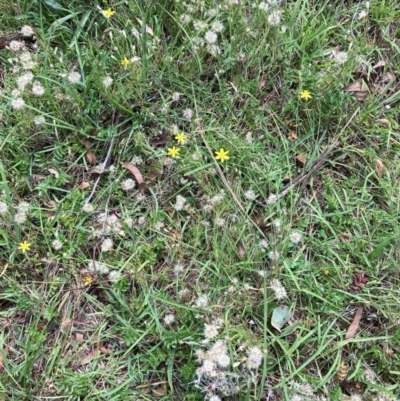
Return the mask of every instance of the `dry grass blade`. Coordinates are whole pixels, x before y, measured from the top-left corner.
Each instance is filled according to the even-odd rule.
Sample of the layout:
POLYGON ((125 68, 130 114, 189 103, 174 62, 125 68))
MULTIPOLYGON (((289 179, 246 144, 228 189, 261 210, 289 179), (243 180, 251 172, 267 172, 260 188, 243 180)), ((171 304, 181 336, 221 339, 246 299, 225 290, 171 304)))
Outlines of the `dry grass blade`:
POLYGON ((352 322, 348 328, 347 332, 346 333, 345 339, 348 339, 353 338, 356 333, 358 329, 359 325, 362 315, 363 311, 363 307, 359 307, 356 313, 352 322))
POLYGON ((2 351, 0 351, 0 373, 3 370, 4 366, 4 360, 7 356, 9 351, 9 347, 8 346, 4 346, 2 351))

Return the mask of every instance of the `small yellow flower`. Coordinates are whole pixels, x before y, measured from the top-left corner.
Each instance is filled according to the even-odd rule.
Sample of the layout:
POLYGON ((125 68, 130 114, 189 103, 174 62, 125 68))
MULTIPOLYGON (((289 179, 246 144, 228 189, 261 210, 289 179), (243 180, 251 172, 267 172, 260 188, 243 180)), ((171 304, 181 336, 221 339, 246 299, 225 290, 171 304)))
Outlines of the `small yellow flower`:
POLYGON ((300 98, 303 99, 308 100, 312 98, 310 91, 306 90, 304 90, 304 91, 300 93, 300 98))
POLYGON ((28 241, 23 241, 25 242, 20 243, 18 249, 22 251, 22 253, 26 253, 25 252, 30 250, 31 243, 26 242, 28 241))
POLYGON ((178 143, 182 143, 183 144, 187 138, 187 136, 182 132, 178 134, 175 136, 175 140, 176 139, 178 143))
POLYGON ((90 285, 93 281, 93 278, 90 276, 84 276, 82 279, 84 285, 86 286, 90 285))
POLYGON ((329 275, 329 270, 328 269, 324 269, 323 272, 325 275, 329 275))
POLYGON ((172 148, 168 148, 168 155, 174 158, 178 156, 180 151, 180 149, 175 147, 174 145, 172 148))
POLYGON ((230 159, 229 154, 228 156, 229 151, 225 151, 222 147, 220 150, 215 152, 216 157, 216 160, 220 160, 222 164, 225 160, 229 160, 230 159))
POLYGON ((130 60, 125 56, 122 60, 121 63, 125 68, 130 64, 130 60))
POLYGON ((105 18, 109 19, 110 18, 116 13, 115 11, 111 10, 111 8, 106 9, 108 10, 102 10, 102 12, 105 18))

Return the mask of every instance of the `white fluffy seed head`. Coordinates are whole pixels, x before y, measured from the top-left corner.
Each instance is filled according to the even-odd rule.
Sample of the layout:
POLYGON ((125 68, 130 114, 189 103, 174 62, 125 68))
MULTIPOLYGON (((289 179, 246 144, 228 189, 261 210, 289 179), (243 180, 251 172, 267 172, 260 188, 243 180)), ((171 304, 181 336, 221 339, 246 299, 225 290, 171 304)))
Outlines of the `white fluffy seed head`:
POLYGON ((169 314, 165 316, 163 320, 165 325, 168 326, 170 326, 175 320, 175 316, 173 314, 169 314))
POLYGON ((17 85, 19 90, 22 91, 23 91, 28 84, 31 83, 34 77, 33 73, 29 71, 29 72, 24 73, 24 74, 17 78, 17 85))
POLYGON ((0 201, 0 215, 2 215, 7 214, 9 209, 8 210, 8 206, 7 203, 0 201))
POLYGON ((38 126, 42 125, 45 121, 45 120, 44 116, 38 115, 40 116, 35 116, 34 119, 34 123, 37 127, 38 126))
POLYGON ((27 37, 32 37, 34 34, 34 32, 31 26, 27 25, 25 25, 21 28, 21 32, 22 36, 27 37))
POLYGON ((289 236, 290 241, 295 244, 296 244, 300 243, 302 239, 302 235, 298 232, 291 232, 289 236))
POLYGON ((256 369, 261 365, 263 358, 263 354, 260 348, 256 346, 253 346, 248 349, 248 355, 246 363, 246 365, 248 369, 256 369))
POLYGON ((35 81, 32 86, 32 91, 35 96, 43 96, 44 92, 45 92, 44 88, 39 82, 35 81))
POLYGON ((88 213, 92 213, 94 210, 94 206, 90 203, 85 203, 82 208, 83 212, 88 213))
POLYGON ((75 84, 79 83, 81 80, 81 74, 79 72, 75 71, 71 72, 70 72, 67 78, 70 83, 75 84))
POLYGON ((111 86, 113 82, 113 78, 111 76, 107 76, 103 78, 102 82, 103 86, 107 88, 111 86))
POLYGON ((57 251, 61 249, 63 245, 61 241, 57 239, 56 239, 52 241, 52 245, 53 249, 57 251))
POLYGON ((218 34, 213 31, 207 31, 205 35, 205 40, 210 44, 215 44, 218 38, 218 34))
POLYGON ((25 223, 25 222, 27 218, 26 213, 22 212, 15 213, 14 220, 17 224, 21 224, 25 223))
POLYGON ((111 238, 107 238, 105 239, 104 239, 101 245, 101 252, 106 252, 110 251, 113 247, 113 242, 111 238))
POLYGON ((269 24, 272 26, 276 26, 280 24, 282 16, 282 12, 280 10, 274 9, 276 10, 272 10, 267 19, 268 19, 269 24))
POLYGON ((11 40, 9 44, 9 49, 13 52, 17 52, 21 50, 24 46, 23 42, 15 40, 11 40))
POLYGON ((218 327, 212 324, 205 324, 204 333, 205 338, 207 339, 211 339, 215 338, 218 334, 218 327))
POLYGON ((136 187, 136 183, 133 179, 129 178, 129 179, 124 180, 121 184, 122 189, 125 191, 130 191, 136 187))
POLYGON ((121 278, 122 275, 121 272, 114 270, 110 272, 108 277, 111 282, 118 282, 121 278))
POLYGON ((175 209, 175 210, 179 211, 183 210, 184 206, 186 202, 186 198, 180 195, 177 195, 176 199, 176 203, 174 207, 175 209))
POLYGON ((18 97, 14 99, 12 99, 11 104, 12 108, 15 110, 20 110, 25 107, 25 102, 22 98, 18 97))

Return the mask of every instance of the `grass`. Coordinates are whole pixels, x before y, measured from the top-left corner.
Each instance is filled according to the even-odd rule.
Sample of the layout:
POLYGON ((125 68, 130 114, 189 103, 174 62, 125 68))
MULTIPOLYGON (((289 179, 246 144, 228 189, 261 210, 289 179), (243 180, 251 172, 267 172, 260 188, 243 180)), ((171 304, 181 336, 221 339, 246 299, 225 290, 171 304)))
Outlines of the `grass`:
POLYGON ((3 12, 0 39, 0 278, 0 400, 293 400, 396 400, 399 395, 399 201, 399 6, 395 0, 363 2, 282 1, 265 11, 266 3, 141 1, 99 3, 92 1, 19 1, 10 8, 8 1, 0 0, 3 12), (270 321, 279 306, 287 306, 291 312, 279 330, 270 321), (356 332, 350 339, 344 336, 360 306, 364 310, 356 332), (45 93, 34 95, 30 71, 45 93), (34 38, 19 35, 24 24, 34 29, 34 38), (229 159, 222 162, 214 157, 221 148, 229 153, 229 159), (181 131, 188 137, 182 145, 174 137, 181 131), (179 148, 178 158, 167 156, 173 146, 179 148), (108 19, 100 12, 109 8, 116 12, 108 19), (18 247, 26 241, 31 247, 24 253, 18 247), (307 89, 311 99, 300 98, 307 89), (358 90, 348 86, 360 82, 358 90), (26 103, 20 109, 17 98, 26 103))

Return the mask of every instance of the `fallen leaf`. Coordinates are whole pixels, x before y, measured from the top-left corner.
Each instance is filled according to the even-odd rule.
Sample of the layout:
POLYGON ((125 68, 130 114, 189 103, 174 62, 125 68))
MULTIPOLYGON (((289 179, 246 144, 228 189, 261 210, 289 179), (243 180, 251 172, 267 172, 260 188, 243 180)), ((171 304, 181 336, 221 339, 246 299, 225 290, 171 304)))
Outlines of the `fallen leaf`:
POLYGON ((78 342, 83 341, 83 334, 81 333, 76 333, 75 338, 76 341, 78 342))
POLYGON ((96 159, 97 160, 95 155, 93 151, 89 150, 86 154, 86 157, 90 165, 94 165, 96 163, 96 159))
POLYGON ((380 123, 382 125, 384 125, 388 127, 389 128, 391 128, 391 124, 389 120, 385 119, 377 119, 376 121, 380 123))
POLYGON ((339 238, 341 241, 342 242, 348 242, 351 237, 351 234, 347 233, 341 233, 343 234, 339 234, 339 238))
POLYGON ((144 181, 143 177, 138 168, 130 163, 122 162, 121 161, 121 165, 125 168, 129 170, 134 176, 138 184, 139 191, 143 193, 147 191, 148 188, 146 183, 144 181))
POLYGON ((385 167, 383 163, 380 159, 376 159, 375 161, 375 165, 377 173, 379 178, 382 178, 385 168, 385 167))
POLYGON ((260 82, 259 83, 259 88, 260 90, 265 86, 266 82, 265 78, 262 78, 260 82))
POLYGON ((158 398, 164 397, 166 392, 164 387, 163 385, 159 385, 159 386, 154 389, 153 390, 153 394, 152 392, 153 397, 158 398))
POLYGON ((271 325, 279 331, 281 331, 282 327, 292 318, 292 312, 288 306, 283 305, 276 307, 273 311, 271 321, 271 325))
POLYGON ((54 169, 51 168, 47 170, 52 174, 54 174, 56 178, 59 178, 59 174, 58 171, 57 171, 54 169))
MULTIPOLYGON (((146 33, 147 33, 152 36, 154 36, 154 34, 152 28, 150 28, 147 24, 146 27, 146 33)), ((142 27, 143 24, 143 21, 141 19, 137 18, 136 19, 142 27)))
POLYGON ((57 203, 55 201, 51 200, 49 201, 44 203, 44 205, 52 209, 57 208, 57 203))
POLYGON ((84 181, 82 182, 81 182, 78 188, 82 190, 83 190, 89 187, 90 186, 89 182, 84 181))
POLYGON ((234 90, 236 94, 238 91, 237 87, 231 82, 229 80, 229 83, 232 87, 234 90))
POLYGON ((240 260, 243 260, 245 256, 246 251, 242 241, 240 240, 236 243, 238 254, 240 260))
POLYGON ((296 162, 302 167, 304 167, 306 164, 306 160, 307 162, 305 155, 301 154, 298 154, 296 157, 296 162))
POLYGON ((360 292, 363 288, 368 282, 369 278, 365 273, 361 272, 360 272, 356 274, 352 283, 348 288, 348 290, 354 293, 360 292))
POLYGON ((41 182, 45 180, 46 180, 46 176, 40 175, 32 175, 29 179, 30 183, 34 184, 37 183, 41 182))
POLYGON ((395 76, 392 72, 388 71, 383 77, 383 82, 389 82, 395 80, 395 76))
POLYGON ((343 88, 343 91, 348 92, 353 92, 353 93, 356 98, 356 99, 360 101, 365 99, 368 95, 369 91, 368 90, 368 86, 363 80, 361 81, 354 82, 343 88))
POLYGON ((386 65, 386 62, 384 60, 380 60, 380 61, 376 63, 373 67, 375 69, 379 67, 382 67, 386 65))
POLYGON ((81 142, 84 146, 84 147, 88 149, 92 146, 92 142, 88 139, 82 139, 81 142))
POLYGON ((4 346, 2 351, 0 351, 0 373, 3 369, 4 365, 4 361, 7 356, 9 351, 9 347, 8 346, 4 346))
POLYGON ((349 339, 353 337, 356 333, 358 329, 359 325, 362 315, 363 311, 363 307, 359 307, 354 317, 352 322, 348 328, 347 332, 346 333, 345 339, 349 339))
POLYGON ((99 348, 100 352, 107 355, 111 355, 112 353, 113 352, 105 347, 106 346, 101 345, 99 348))
POLYGON ((80 363, 81 365, 85 365, 91 362, 99 353, 99 348, 95 348, 94 351, 86 355, 81 359, 80 363))

